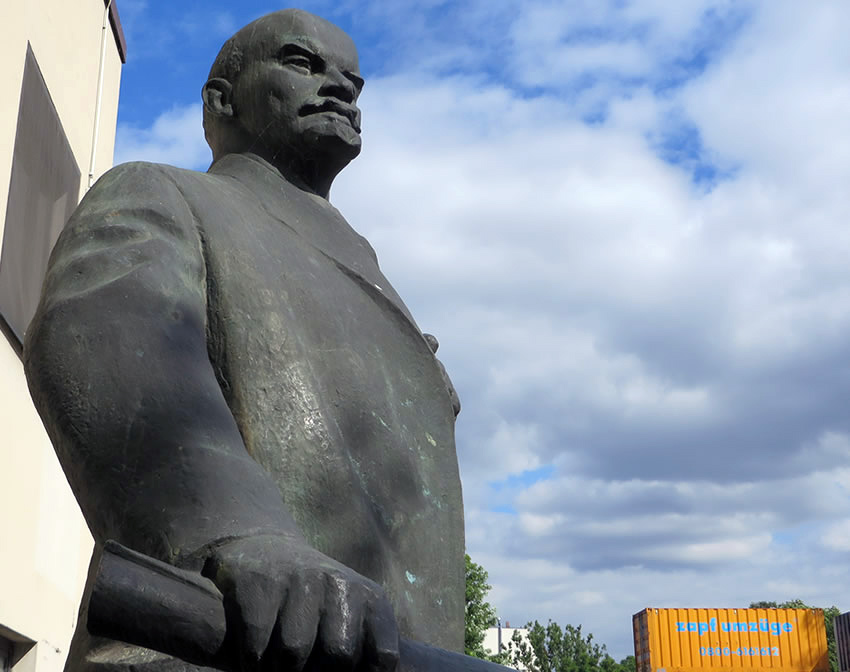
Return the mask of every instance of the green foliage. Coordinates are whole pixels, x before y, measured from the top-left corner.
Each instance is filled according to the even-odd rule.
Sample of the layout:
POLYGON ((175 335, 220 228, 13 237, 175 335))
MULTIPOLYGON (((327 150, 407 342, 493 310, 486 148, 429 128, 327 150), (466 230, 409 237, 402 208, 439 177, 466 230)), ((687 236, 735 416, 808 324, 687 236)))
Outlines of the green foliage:
POLYGON ((465 654, 484 659, 489 658, 483 646, 486 629, 496 624, 496 611, 485 599, 492 586, 487 583, 488 574, 481 565, 475 564, 467 553, 465 559, 466 588, 465 601, 465 654))
POLYGON ((824 608, 824 614, 827 637, 830 664, 832 672, 838 672, 839 668, 836 645, 834 621, 837 616, 842 612, 834 605, 828 608, 824 608))
POLYGON ((513 666, 513 662, 511 650, 510 648, 511 644, 510 642, 503 642, 502 651, 501 653, 495 653, 487 655, 486 659, 492 662, 506 666, 511 667, 513 666))
MULTIPOLYGON (((832 672, 839 672, 835 638, 834 619, 842 612, 834 605, 827 608, 823 608, 826 633, 827 638, 829 659, 832 672)), ((808 605, 799 599, 793 599, 778 604, 774 601, 764 601, 754 602, 750 604, 750 608, 812 609, 819 608, 808 605)))
POLYGON ((618 672, 636 672, 636 660, 634 655, 629 655, 621 660, 619 664, 620 668, 618 672))
POLYGON ((524 641, 516 630, 507 646, 506 656, 498 662, 516 667, 521 667, 531 672, 635 672, 635 656, 628 656, 618 663, 607 652, 605 645, 595 642, 592 634, 583 635, 581 625, 576 627, 569 624, 562 628, 556 623, 551 621, 545 626, 536 621, 525 626, 528 631, 528 641, 524 641))

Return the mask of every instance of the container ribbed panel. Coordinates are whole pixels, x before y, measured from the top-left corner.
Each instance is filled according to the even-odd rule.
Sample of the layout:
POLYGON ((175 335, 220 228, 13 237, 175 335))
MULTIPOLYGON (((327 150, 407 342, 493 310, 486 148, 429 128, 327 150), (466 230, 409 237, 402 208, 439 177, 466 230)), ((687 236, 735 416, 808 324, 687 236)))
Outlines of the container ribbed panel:
MULTIPOLYGON (((819 609, 782 609, 648 608, 633 616, 633 624, 637 672, 686 672, 709 669, 724 672, 745 669, 767 669, 777 672, 830 672, 823 611, 819 609)), ((844 638, 850 645, 850 620, 848 620, 844 638)), ((846 667, 841 672, 850 672, 846 667)))

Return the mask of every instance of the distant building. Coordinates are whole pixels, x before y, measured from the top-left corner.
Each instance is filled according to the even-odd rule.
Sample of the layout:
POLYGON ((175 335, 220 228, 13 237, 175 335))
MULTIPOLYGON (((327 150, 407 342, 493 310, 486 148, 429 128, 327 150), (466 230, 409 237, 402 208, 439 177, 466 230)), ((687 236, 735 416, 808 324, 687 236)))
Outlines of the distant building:
MULTIPOLYGON (((528 630, 525 628, 512 628, 509 621, 506 621, 504 626, 491 627, 486 630, 483 644, 483 648, 492 655, 499 653, 508 649, 508 645, 512 640, 516 632, 523 642, 528 642, 528 630)), ((517 669, 524 670, 521 666, 517 669)))
POLYGON ((92 547, 91 537, 29 397, 20 356, 21 341, 36 304, 49 252, 62 227, 91 182, 112 165, 120 79, 126 48, 115 0, 4 0, 0 28, 0 76, 5 94, 0 106, 0 237, 0 441, 0 672, 60 672, 67 654, 92 547))

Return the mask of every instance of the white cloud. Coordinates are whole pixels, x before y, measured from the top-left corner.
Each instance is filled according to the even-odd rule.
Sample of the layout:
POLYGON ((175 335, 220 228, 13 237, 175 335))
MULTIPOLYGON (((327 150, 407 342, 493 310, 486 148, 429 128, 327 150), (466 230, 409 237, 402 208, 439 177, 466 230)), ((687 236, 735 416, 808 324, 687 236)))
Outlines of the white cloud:
POLYGON ((850 518, 829 526, 825 531, 821 538, 822 543, 826 548, 838 551, 845 552, 850 551, 850 518))
POLYGON ((131 161, 145 161, 169 164, 185 168, 205 170, 211 161, 211 153, 205 141, 202 126, 202 109, 200 103, 181 107, 177 106, 157 117, 150 128, 140 128, 125 124, 119 124, 116 137, 115 164, 131 161))
POLYGON ((510 31, 513 49, 508 70, 516 81, 524 86, 567 89, 587 87, 589 80, 602 78, 623 81, 638 79, 662 80, 684 76, 688 61, 700 58, 701 52, 721 47, 720 38, 725 37, 723 27, 737 23, 745 8, 727 0, 698 0, 678 2, 673 5, 655 0, 623 3, 600 1, 573 0, 566 5, 545 0, 524 3, 510 31))
POLYGON ((518 78, 524 86, 544 86, 550 83, 553 77, 569 81, 589 74, 601 74, 597 71, 624 77, 633 77, 646 74, 652 64, 644 45, 638 41, 630 40, 616 44, 566 45, 555 46, 545 52, 546 67, 540 68, 534 67, 534 63, 540 58, 540 53, 530 45, 525 46, 526 58, 519 66, 518 78))
POLYGON ((750 28, 728 56, 710 68, 705 76, 693 82, 683 97, 688 113, 698 124, 707 142, 719 151, 743 160, 762 178, 778 184, 796 184, 807 192, 821 192, 834 199, 835 167, 848 164, 850 150, 833 140, 850 129, 850 121, 843 112, 850 102, 850 84, 846 79, 846 69, 850 60, 850 48, 840 36, 841 28, 850 18, 850 8, 841 3, 822 3, 801 12, 792 2, 763 3, 750 28))
POLYGON ((501 420, 496 424, 495 429, 483 452, 488 457, 485 466, 479 473, 479 477, 483 477, 487 474, 490 480, 496 481, 511 475, 533 470, 540 466, 539 458, 535 453, 534 448, 539 440, 539 432, 537 426, 525 424, 512 424, 501 420))

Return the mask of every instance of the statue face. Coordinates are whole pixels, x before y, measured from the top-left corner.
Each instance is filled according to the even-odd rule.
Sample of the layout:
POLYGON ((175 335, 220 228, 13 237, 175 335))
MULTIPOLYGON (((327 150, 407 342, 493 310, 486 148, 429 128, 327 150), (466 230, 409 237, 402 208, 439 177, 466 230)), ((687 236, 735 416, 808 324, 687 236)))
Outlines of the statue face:
POLYGON ((275 16, 273 30, 266 32, 263 43, 251 49, 233 91, 233 107, 236 118, 248 134, 255 149, 266 155, 297 156, 308 162, 348 162, 360 152, 360 109, 355 105, 364 81, 360 76, 356 49, 348 36, 334 25, 303 11, 275 16))

